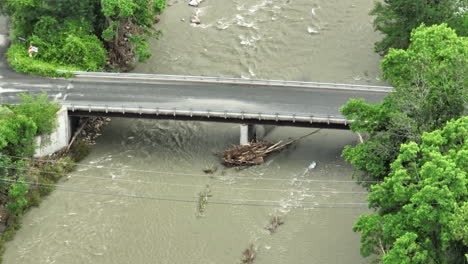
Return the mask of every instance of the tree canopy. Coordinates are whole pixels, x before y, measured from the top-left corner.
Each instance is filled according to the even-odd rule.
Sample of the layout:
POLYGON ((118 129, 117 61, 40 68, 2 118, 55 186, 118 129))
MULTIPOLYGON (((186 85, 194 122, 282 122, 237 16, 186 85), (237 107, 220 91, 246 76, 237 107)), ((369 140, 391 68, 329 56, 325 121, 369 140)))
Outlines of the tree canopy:
POLYGON ((365 257, 375 253, 381 256, 383 263, 395 264, 406 263, 464 263, 464 252, 468 250, 466 222, 467 209, 468 185, 467 175, 468 171, 468 117, 463 117, 457 120, 449 122, 443 129, 423 134, 421 144, 410 142, 401 146, 398 157, 392 164, 390 173, 381 184, 372 186, 372 191, 368 198, 371 207, 377 209, 377 213, 361 216, 352 230, 362 232, 361 243, 361 252, 365 257))
POLYGON ((375 46, 376 51, 383 54, 387 53, 390 48, 406 49, 410 43, 410 34, 414 28, 418 27, 422 23, 429 25, 444 23, 448 23, 452 28, 456 29, 460 36, 468 36, 468 15, 466 11, 468 7, 467 1, 453 0, 446 0, 442 1, 436 0, 385 0, 383 1, 377 1, 373 10, 369 13, 375 16, 374 23, 374 28, 384 34, 383 40, 376 43, 375 46))
POLYGON ((15 70, 28 73, 54 75, 55 69, 68 69, 90 71, 102 70, 104 66, 111 64, 123 70, 129 69, 136 58, 143 61, 150 57, 147 40, 158 32, 153 29, 156 14, 162 11, 165 6, 165 0, 78 0, 0 0, 0 12, 9 15, 13 23, 13 33, 12 46, 7 54, 11 65, 15 70), (30 45, 39 47, 39 52, 33 54, 33 61, 28 56, 27 50, 30 45), (15 37, 20 37, 26 41, 20 41, 15 37))
POLYGON ((343 157, 358 169, 364 171, 364 177, 384 182, 372 186, 369 197, 370 207, 376 209, 377 213, 361 216, 352 230, 361 232, 361 255, 366 256, 376 254, 383 263, 393 264, 406 263, 464 263, 464 254, 468 248, 467 239, 468 235, 466 227, 468 205, 466 200, 468 183, 466 177, 468 166, 468 117, 463 117, 467 100, 468 38, 457 36, 456 32, 445 24, 428 26, 422 25, 412 31, 411 43, 407 50, 391 49, 382 62, 384 77, 394 86, 394 90, 379 104, 367 104, 362 100, 350 100, 341 110, 346 117, 356 121, 350 125, 353 131, 365 133, 369 139, 355 147, 346 146, 343 152, 343 157))
POLYGON ((358 169, 364 171, 366 176, 379 180, 384 178, 389 173, 390 165, 396 158, 401 144, 411 141, 420 142, 422 133, 440 128, 449 120, 460 117, 463 113, 467 101, 468 59, 468 39, 464 37, 458 37, 454 31, 444 24, 429 27, 422 25, 413 31, 410 46, 407 50, 392 49, 382 62, 384 78, 390 81, 394 87, 394 91, 387 96, 382 103, 374 105, 365 103, 364 100, 351 100, 341 108, 342 113, 349 119, 356 120, 350 125, 353 131, 369 134, 369 140, 354 147, 346 146, 342 156, 358 169))
POLYGON ((34 155, 35 147, 34 138, 37 134, 50 133, 56 126, 56 113, 59 108, 53 103, 47 101, 48 97, 43 93, 35 98, 30 95, 21 94, 22 105, 12 106, 5 105, 0 108, 0 193, 2 197, 0 203, 4 204, 6 199, 6 207, 9 212, 14 215, 22 212, 27 203, 25 196, 29 190, 29 186, 25 183, 23 178, 19 178, 27 162, 21 158, 34 155))

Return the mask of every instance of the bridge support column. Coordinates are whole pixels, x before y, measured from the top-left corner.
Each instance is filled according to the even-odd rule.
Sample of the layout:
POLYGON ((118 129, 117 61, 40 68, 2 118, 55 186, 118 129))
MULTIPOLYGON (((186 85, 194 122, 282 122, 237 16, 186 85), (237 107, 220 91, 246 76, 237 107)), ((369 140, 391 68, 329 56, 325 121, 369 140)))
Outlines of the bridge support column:
POLYGON ((46 135, 36 136, 35 141, 36 145, 38 146, 35 151, 34 157, 43 157, 54 153, 66 147, 67 147, 73 133, 72 128, 72 123, 68 115, 67 107, 63 107, 56 113, 58 125, 52 133, 46 135))
POLYGON ((243 145, 248 144, 254 140, 255 140, 254 136, 254 125, 245 124, 241 124, 240 127, 240 144, 243 145))

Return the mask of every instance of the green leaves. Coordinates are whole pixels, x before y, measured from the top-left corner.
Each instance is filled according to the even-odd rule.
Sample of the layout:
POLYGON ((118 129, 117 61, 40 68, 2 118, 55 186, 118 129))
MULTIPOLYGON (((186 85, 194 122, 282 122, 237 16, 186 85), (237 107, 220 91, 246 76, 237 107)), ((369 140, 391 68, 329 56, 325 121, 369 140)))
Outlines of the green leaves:
POLYGON ((14 156, 32 155, 34 153, 33 138, 37 131, 37 127, 35 123, 29 118, 25 116, 21 115, 16 115, 12 118, 9 118, 0 120, 0 154, 4 154, 14 156))
POLYGON ((368 198, 371 206, 378 209, 378 213, 360 217, 353 230, 361 232, 361 252, 365 257, 372 253, 383 256, 383 263, 457 263, 450 261, 456 260, 462 263, 464 255, 463 247, 466 251, 468 245, 466 239, 466 197, 468 197, 468 168, 467 164, 468 138, 468 117, 463 117, 457 120, 449 122, 443 129, 422 135, 422 144, 412 142, 402 145, 398 156, 391 166, 391 171, 382 184, 372 186, 372 191, 368 198))
POLYGON ((19 178, 17 182, 12 184, 8 192, 8 193, 10 200, 7 204, 7 209, 11 214, 15 214, 20 213, 22 209, 26 207, 27 203, 27 201, 25 197, 29 189, 29 186, 24 182, 24 178, 19 178))
POLYGON ((365 133, 370 137, 367 141, 355 147, 346 147, 343 153, 343 157, 357 168, 364 171, 366 176, 374 179, 382 179, 388 174, 390 165, 396 158, 401 144, 411 141, 419 143, 423 132, 430 131, 444 126, 447 121, 462 115, 467 98, 468 70, 468 40, 462 37, 458 37, 453 30, 444 25, 430 27, 422 26, 414 30, 411 44, 408 50, 400 50, 392 49, 382 62, 385 77, 394 85, 394 91, 386 97, 382 103, 375 105, 367 104, 362 100, 351 99, 341 110, 346 117, 356 121, 350 126, 353 131, 365 133))
POLYGON ((395 88, 402 111, 416 121, 421 130, 428 131, 439 128, 450 119, 460 116, 464 109, 467 97, 468 71, 468 38, 458 37, 454 31, 443 24, 438 26, 427 27, 423 25, 414 30, 411 37, 412 42, 408 50, 391 50, 382 62, 385 78, 391 81, 395 88))
POLYGON ((429 26, 434 24, 447 23, 457 30, 458 34, 462 36, 466 36, 467 30, 465 25, 468 25, 466 12, 460 12, 460 10, 466 10, 468 7, 467 1, 449 0, 444 1, 426 0, 388 0, 381 2, 376 2, 374 9, 369 14, 375 16, 374 23, 374 28, 384 34, 383 40, 376 43, 375 48, 377 53, 386 54, 390 48, 405 49, 410 45, 410 34, 413 29, 424 23, 429 26))
POLYGON ((363 101, 351 100, 341 109, 347 118, 357 120, 351 127, 353 131, 366 133, 370 139, 354 147, 347 146, 343 152, 343 157, 370 178, 384 180, 382 184, 371 186, 372 191, 368 198, 370 206, 379 211, 375 214, 360 217, 353 230, 361 232, 361 255, 366 256, 373 254, 381 255, 383 263, 463 263, 468 246, 466 242, 466 211, 468 155, 468 117, 463 117, 455 121, 449 121, 463 115, 467 97, 468 40, 463 37, 458 37, 453 30, 444 25, 428 27, 422 25, 413 31, 410 45, 407 50, 392 49, 382 62, 385 78, 391 81, 395 89, 380 105, 368 105, 363 101))
POLYGON ((166 0, 153 0, 153 7, 155 11, 155 12, 159 13, 163 11, 166 7, 166 0))
POLYGON ((113 25, 111 25, 102 32, 102 37, 105 41, 109 41, 113 39, 116 35, 116 30, 115 30, 113 25))
POLYGON ((41 47, 40 52, 36 55, 36 59, 42 59, 62 65, 72 65, 86 71, 94 71, 98 70, 105 64, 106 58, 106 53, 101 42, 95 35, 91 34, 92 28, 90 24, 82 19, 67 19, 61 24, 54 18, 45 16, 34 26, 34 34, 31 38, 32 44, 41 47))
POLYGON ((22 104, 12 107, 12 109, 17 115, 21 115, 29 117, 37 126, 37 134, 44 134, 51 133, 55 128, 57 124, 56 121, 56 113, 60 107, 51 102, 48 101, 48 97, 44 91, 35 98, 31 95, 25 94, 24 93, 19 95, 22 102, 22 104))
POLYGON ((165 7, 165 0, 101 0, 102 12, 105 17, 105 28, 102 33, 102 38, 107 42, 108 46, 112 53, 112 61, 120 63, 124 68, 134 57, 138 57, 138 62, 145 62, 151 55, 148 42, 149 38, 158 36, 153 28, 155 17, 156 14, 161 12, 165 7))
POLYGON ((63 54, 62 58, 65 63, 79 66, 81 68, 87 71, 95 71, 99 69, 104 65, 106 58, 106 53, 102 46, 101 42, 99 40, 96 36, 92 35, 83 36, 79 37, 74 35, 68 35, 65 40, 63 48, 61 53, 63 54))
POLYGON ((23 43, 12 38, 12 45, 7 54, 11 67, 18 71, 26 73, 53 76, 61 75, 55 70, 101 71, 107 61, 118 64, 124 71, 137 57, 140 62, 147 60, 151 55, 148 42, 149 38, 159 36, 153 27, 156 14, 161 12, 165 7, 165 0, 77 0, 0 0, 0 11, 9 15, 13 23, 14 36, 25 38, 27 42, 23 43), (26 51, 29 45, 38 46, 40 51, 30 59, 26 51), (136 44, 130 44, 131 37, 140 37, 136 44), (109 59, 104 46, 109 50, 109 59))
POLYGON ((361 215, 356 223, 353 228, 353 232, 361 232, 361 246, 360 251, 362 256, 366 257, 372 254, 386 254, 386 247, 384 242, 382 239, 382 217, 376 214, 370 215, 361 215))
POLYGON ((398 238, 395 242, 394 247, 387 255, 383 256, 383 262, 390 264, 418 264, 416 263, 424 264, 428 263, 428 251, 423 249, 416 240, 417 240, 418 236, 414 233, 409 232, 404 235, 398 238))
POLYGON ((101 0, 102 6, 102 11, 104 15, 109 17, 114 16, 118 16, 124 18, 128 18, 134 14, 135 10, 139 6, 132 0, 101 0))
POLYGON ((17 179, 18 175, 24 175, 24 171, 27 166, 27 162, 22 158, 33 156, 35 151, 34 138, 37 132, 44 133, 49 133, 55 128, 56 122, 56 114, 58 107, 52 103, 48 102, 48 98, 44 93, 34 98, 30 95, 22 94, 21 97, 23 104, 14 106, 5 105, 0 108, 4 114, 0 120, 0 192, 9 195, 2 198, 10 214, 19 214, 27 205, 27 201, 25 197, 30 187, 25 183, 24 178, 17 179))

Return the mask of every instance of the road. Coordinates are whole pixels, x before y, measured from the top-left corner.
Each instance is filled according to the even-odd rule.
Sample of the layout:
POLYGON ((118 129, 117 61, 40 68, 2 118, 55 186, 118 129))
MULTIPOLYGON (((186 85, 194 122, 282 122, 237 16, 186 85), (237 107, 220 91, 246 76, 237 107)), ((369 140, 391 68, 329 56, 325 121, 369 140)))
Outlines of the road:
POLYGON ((0 81, 0 103, 19 103, 17 94, 23 92, 39 93, 43 91, 56 100, 69 104, 128 106, 179 108, 190 109, 206 109, 216 111, 252 112, 341 117, 339 108, 351 98, 365 98, 367 102, 376 103, 382 100, 386 95, 389 89, 357 89, 342 87, 320 87, 313 84, 302 84, 288 83, 284 85, 273 85, 262 82, 253 84, 248 81, 222 81, 174 80, 166 78, 150 77, 143 75, 138 77, 122 78, 95 76, 82 76, 68 79, 35 77, 16 73, 9 69, 4 57, 7 46, 7 38, 8 30, 4 18, 0 17, 0 81))

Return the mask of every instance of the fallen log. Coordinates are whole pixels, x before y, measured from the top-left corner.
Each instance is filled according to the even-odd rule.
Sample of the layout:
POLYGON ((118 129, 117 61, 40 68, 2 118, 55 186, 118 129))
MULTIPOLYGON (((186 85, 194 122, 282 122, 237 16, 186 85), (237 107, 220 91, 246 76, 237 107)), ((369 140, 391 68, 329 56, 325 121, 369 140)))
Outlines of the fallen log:
POLYGON ((90 120, 91 119, 87 119, 84 123, 82 123, 72 138, 68 145, 66 149, 66 152, 68 152, 76 139, 80 134, 83 129, 84 129, 90 120))
POLYGON ((233 146, 233 147, 224 151, 223 156, 223 162, 226 167, 231 167, 250 166, 257 165, 261 164, 265 162, 265 157, 269 154, 273 152, 279 151, 296 142, 302 139, 318 132, 321 129, 318 129, 310 133, 297 139, 291 140, 285 143, 281 140, 274 144, 270 142, 265 141, 257 142, 253 142, 248 144, 240 145, 233 146))

